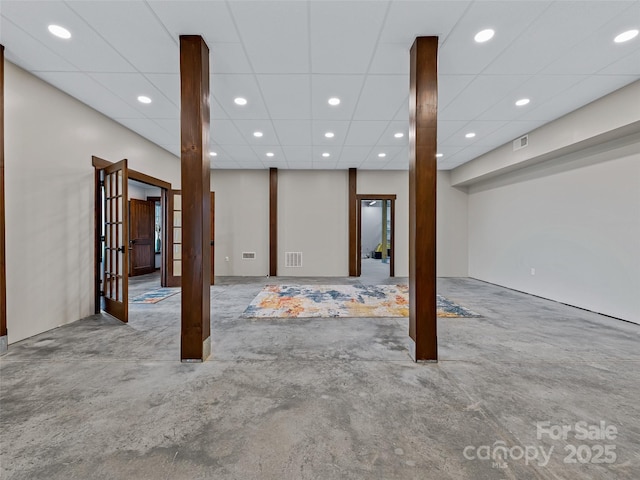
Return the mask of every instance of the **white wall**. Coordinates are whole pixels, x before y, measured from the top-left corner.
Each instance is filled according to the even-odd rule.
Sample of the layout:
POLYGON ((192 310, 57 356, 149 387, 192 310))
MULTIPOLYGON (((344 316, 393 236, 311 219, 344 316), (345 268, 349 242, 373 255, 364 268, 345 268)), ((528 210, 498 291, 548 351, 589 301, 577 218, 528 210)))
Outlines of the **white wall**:
POLYGON ((317 171, 278 170, 278 275, 287 276, 348 276, 348 170, 317 171), (285 267, 285 252, 303 252, 303 267, 285 267))
POLYGON ((176 157, 44 82, 10 63, 5 61, 5 134, 7 293, 8 338, 11 343, 83 317, 93 313, 94 255, 94 170, 90 163, 92 154, 113 162, 128 157, 130 167, 172 183, 175 188, 179 188, 180 165, 176 157))
POLYGON ((361 233, 362 255, 364 256, 369 254, 376 249, 382 238, 382 204, 379 200, 374 206, 367 206, 365 201, 361 207, 361 225, 362 229, 361 233))
POLYGON ((640 323, 640 135, 631 141, 620 141, 539 165, 469 188, 469 274, 473 277, 597 312, 640 323))
POLYGON ((269 271, 269 170, 212 170, 211 175, 211 187, 216 199, 215 224, 215 239, 216 245, 215 274, 225 276, 266 276, 269 271), (256 252, 255 260, 242 260, 242 252, 256 252))

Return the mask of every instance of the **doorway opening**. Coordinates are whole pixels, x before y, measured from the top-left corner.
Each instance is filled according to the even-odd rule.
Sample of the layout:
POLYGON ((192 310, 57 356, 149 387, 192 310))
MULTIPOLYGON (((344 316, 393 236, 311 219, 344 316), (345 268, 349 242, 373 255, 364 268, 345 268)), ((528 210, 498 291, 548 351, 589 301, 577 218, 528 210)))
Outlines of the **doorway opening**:
POLYGON ((395 276, 394 254, 395 224, 395 195, 357 195, 358 212, 357 217, 357 243, 358 247, 357 276, 376 278, 395 276))

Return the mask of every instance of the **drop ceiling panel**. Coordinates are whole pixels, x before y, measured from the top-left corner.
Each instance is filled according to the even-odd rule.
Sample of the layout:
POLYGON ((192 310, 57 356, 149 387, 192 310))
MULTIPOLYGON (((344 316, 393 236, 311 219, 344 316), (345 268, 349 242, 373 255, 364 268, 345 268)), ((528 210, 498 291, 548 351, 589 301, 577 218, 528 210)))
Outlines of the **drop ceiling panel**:
POLYGON ((437 126, 437 130, 438 144, 441 145, 454 134, 459 131, 469 123, 468 121, 447 121, 439 120, 437 126))
POLYGON ((360 1, 324 2, 310 2, 310 15, 311 61, 312 73, 322 73, 333 74, 340 73, 349 74, 366 73, 386 14, 387 2, 361 0, 360 1))
POLYGON ((282 149, 285 156, 289 165, 296 168, 293 166, 301 162, 306 162, 310 163, 312 158, 312 146, 283 146, 282 149))
POLYGON ((383 43, 378 45, 373 57, 369 71, 370 74, 394 74, 405 75, 409 73, 409 48, 407 45, 398 43, 383 43))
POLYGON ((286 162, 286 157, 280 146, 274 145, 257 145, 253 146, 253 150, 258 160, 264 163, 275 162, 286 162), (272 153, 275 154, 271 157, 266 155, 268 153, 272 153))
POLYGON ((45 45, 9 21, 4 16, 0 18, 1 41, 5 48, 5 58, 15 64, 25 69, 32 71, 53 71, 58 72, 73 71, 77 71, 77 68, 60 56, 52 51, 45 45))
POLYGON ((350 120, 355 109, 357 100, 365 78, 363 75, 312 75, 312 113, 315 119, 321 119, 350 120), (333 107, 327 103, 330 97, 337 97, 341 99, 340 105, 333 107))
POLYGON ((347 130, 348 132, 350 122, 344 121, 328 121, 319 120, 312 122, 312 137, 313 145, 339 146, 343 144, 347 135, 347 130), (324 134, 328 132, 334 133, 334 138, 326 138, 324 134))
POLYGON ((309 73, 309 56, 308 33, 307 6, 306 2, 277 2, 244 1, 228 3, 239 31, 251 64, 255 73, 309 73))
POLYGON ((90 2, 82 1, 68 1, 67 4, 96 30, 101 37, 141 72, 158 73, 179 73, 179 40, 177 36, 172 38, 157 18, 146 2, 140 1, 94 1, 90 2), (114 29, 112 25, 118 25, 118 30, 114 29))
POLYGON ((273 125, 281 145, 289 146, 302 145, 311 145, 311 120, 274 120, 273 125))
POLYGON ((244 143, 254 146, 274 145, 277 141, 277 136, 270 121, 266 120, 235 120, 234 122, 238 130, 244 139, 244 143), (257 131, 262 132, 263 136, 261 137, 256 137, 252 134, 257 131))
POLYGON ((259 162, 260 160, 256 154, 252 147, 243 145, 225 145, 224 150, 227 155, 229 160, 235 161, 239 163, 244 162, 259 162))
POLYGON ((230 118, 247 119, 268 119, 269 115, 265 105, 259 88, 254 75, 213 75, 210 82, 212 95, 230 118), (239 106, 234 103, 235 97, 242 97, 246 98, 248 103, 243 106, 239 106))
POLYGON ((333 169, 338 161, 340 156, 340 147, 331 147, 317 146, 312 148, 312 161, 316 167, 325 165, 318 168, 328 168, 325 166, 329 165, 333 169), (323 157, 322 154, 324 153, 328 153, 331 155, 328 157, 323 157))
POLYGON ((252 74, 252 68, 247 58, 242 44, 238 43, 216 43, 209 46, 211 51, 210 60, 210 71, 214 74, 252 74))
POLYGON ((149 5, 171 34, 177 37, 181 35, 202 35, 205 39, 210 48, 215 43, 238 43, 240 40, 225 1, 204 1, 200 0, 190 1, 179 0, 171 1, 162 1, 148 1, 149 5))
POLYGON ((439 112, 443 111, 457 96, 461 94, 468 85, 476 79, 476 75, 446 75, 438 74, 438 108, 439 112))
POLYGON ((606 75, 607 74, 632 75, 640 79, 640 48, 638 48, 619 60, 614 62, 598 72, 598 74, 606 75))
POLYGON ((179 115, 179 111, 178 106, 170 101, 147 79, 142 74, 122 73, 92 73, 91 77, 115 94, 128 104, 148 118, 174 118, 179 115), (144 95, 152 98, 152 103, 148 104, 143 104, 137 101, 137 96, 144 95))
POLYGON ((245 145, 245 141, 243 136, 238 130, 233 121, 221 119, 212 120, 210 127, 210 137, 211 141, 223 146, 230 145, 245 145))
POLYGON ((387 127, 380 137, 377 143, 378 145, 393 146, 400 146, 405 147, 408 143, 408 139, 409 121, 392 121, 387 127), (397 138, 394 136, 397 133, 402 133, 403 137, 397 138))
POLYGON ((457 24, 440 49, 439 58, 439 71, 443 74, 475 74, 480 73, 498 57, 527 28, 530 23, 546 9, 551 2, 550 1, 519 1, 515 2, 487 1, 476 2, 471 5, 457 24), (485 28, 493 28, 497 34, 489 41, 479 44, 474 41, 474 35, 485 28))
POLYGON ((168 138, 167 132, 161 127, 155 123, 145 119, 127 118, 116 119, 115 120, 131 130, 146 138, 152 142, 159 145, 162 144, 170 143, 172 142, 167 142, 168 138))
POLYGON ((392 120, 407 96, 409 91, 409 79, 408 75, 369 75, 362 90, 354 117, 354 120, 392 120))
POLYGON ((442 144, 444 146, 465 147, 483 144, 483 138, 501 128, 509 122, 502 121, 473 121, 470 122, 446 139, 442 144), (472 138, 466 138, 466 134, 472 132, 476 134, 476 136, 472 138))
POLYGON ((311 118, 311 88, 309 75, 258 75, 257 79, 265 101, 268 112, 273 119, 307 119, 311 118))
POLYGON ((355 121, 351 122, 347 136, 345 140, 345 145, 354 146, 371 146, 377 143, 389 123, 388 121, 384 120, 382 121, 355 121))
POLYGON ((163 142, 166 144, 179 144, 180 140, 181 132, 180 119, 176 117, 171 119, 154 119, 153 121, 162 128, 170 135, 167 139, 171 141, 163 142))
POLYGON ((130 72, 135 71, 134 67, 109 45, 80 17, 62 2, 46 1, 12 1, 2 0, 2 15, 20 26, 36 39, 80 70, 90 72, 130 72), (50 34, 47 28, 49 24, 56 24, 66 28, 72 33, 72 39, 66 40, 58 38, 50 34))

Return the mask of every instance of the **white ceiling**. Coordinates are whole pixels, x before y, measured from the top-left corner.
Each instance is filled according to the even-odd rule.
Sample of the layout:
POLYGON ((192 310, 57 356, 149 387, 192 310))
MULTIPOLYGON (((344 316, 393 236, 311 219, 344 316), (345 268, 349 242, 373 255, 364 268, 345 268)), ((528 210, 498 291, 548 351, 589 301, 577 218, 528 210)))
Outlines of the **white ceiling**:
POLYGON ((407 169, 408 91, 409 49, 416 35, 436 35, 440 37, 438 150, 444 155, 439 161, 440 169, 451 169, 598 98, 640 78, 640 37, 620 45, 612 40, 620 32, 640 26, 640 1, 543 1, 381 0, 331 1, 323 0, 103 1, 0 1, 0 41, 6 48, 6 58, 179 156, 179 34, 201 34, 211 49, 211 149, 218 153, 211 165, 218 168, 407 169), (47 30, 48 24, 62 25, 73 33, 70 41, 53 37, 47 30), (484 28, 495 28, 496 36, 485 44, 474 43, 473 36, 484 28), (525 96, 532 100, 527 107, 514 107, 514 101, 525 96), (249 104, 240 108, 232 102, 237 95, 247 98, 249 104), (136 100, 139 95, 148 95, 154 102, 145 106, 136 100), (343 103, 331 108, 326 100, 337 95, 343 103), (251 135, 257 129, 265 133, 261 139, 251 135), (336 133, 333 139, 324 138, 326 130, 336 133), (464 137, 470 130, 477 134, 472 140, 464 137), (404 138, 394 139, 393 133, 404 132, 404 138))

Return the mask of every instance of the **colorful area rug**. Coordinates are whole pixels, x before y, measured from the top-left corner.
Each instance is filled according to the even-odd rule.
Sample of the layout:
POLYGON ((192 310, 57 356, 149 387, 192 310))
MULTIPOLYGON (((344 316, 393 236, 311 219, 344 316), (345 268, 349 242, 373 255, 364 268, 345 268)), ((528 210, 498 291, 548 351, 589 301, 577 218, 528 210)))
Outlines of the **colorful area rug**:
MULTIPOLYGON (((267 285, 257 296, 242 314, 243 318, 302 318, 325 317, 409 317, 409 307, 408 285, 267 285)), ((438 317, 475 317, 480 316, 438 295, 437 302, 438 317)))
POLYGON ((170 288, 162 287, 157 289, 138 295, 129 299, 129 303, 146 304, 154 304, 159 302, 180 292, 182 290, 179 288, 170 288))

